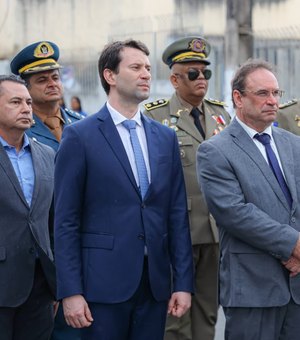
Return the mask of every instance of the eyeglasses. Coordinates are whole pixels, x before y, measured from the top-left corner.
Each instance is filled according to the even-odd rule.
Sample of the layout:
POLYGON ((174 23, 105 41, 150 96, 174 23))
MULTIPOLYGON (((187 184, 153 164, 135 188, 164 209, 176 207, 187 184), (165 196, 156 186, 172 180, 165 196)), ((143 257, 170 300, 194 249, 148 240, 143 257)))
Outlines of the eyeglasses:
MULTIPOLYGON (((206 69, 202 71, 203 70, 195 69, 191 69, 187 72, 187 76, 190 81, 193 81, 196 80, 199 76, 201 72, 206 80, 207 80, 211 78, 212 72, 210 69, 206 69)), ((176 76, 183 77, 183 75, 178 73, 173 74, 176 76)))
POLYGON ((270 91, 268 90, 262 89, 257 91, 243 90, 239 91, 242 93, 250 93, 257 97, 258 97, 262 99, 266 99, 270 97, 271 95, 275 98, 278 99, 282 97, 284 93, 284 91, 279 89, 274 90, 270 91))

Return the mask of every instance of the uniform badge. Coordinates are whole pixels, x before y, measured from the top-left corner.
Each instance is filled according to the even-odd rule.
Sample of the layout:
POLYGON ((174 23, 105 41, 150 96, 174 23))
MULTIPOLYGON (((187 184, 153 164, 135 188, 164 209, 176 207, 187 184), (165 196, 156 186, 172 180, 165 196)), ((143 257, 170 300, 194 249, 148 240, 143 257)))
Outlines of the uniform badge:
POLYGON ((162 122, 163 125, 168 126, 170 125, 170 123, 168 119, 163 119, 162 122))
POLYGON ((204 52, 206 48, 206 44, 205 44, 204 40, 200 39, 193 39, 189 44, 189 48, 190 50, 195 52, 202 53, 204 52))
POLYGON ((171 117, 170 121, 172 124, 176 124, 178 120, 179 119, 175 117, 171 117))
POLYGON ((51 45, 47 42, 42 42, 35 48, 34 53, 34 57, 39 58, 46 58, 53 55, 54 53, 54 51, 51 45))
POLYGON ((297 114, 295 117, 295 121, 297 122, 297 126, 300 127, 300 118, 297 114))
POLYGON ((183 113, 183 111, 184 110, 180 109, 174 114, 178 117, 180 117, 182 111, 183 113))

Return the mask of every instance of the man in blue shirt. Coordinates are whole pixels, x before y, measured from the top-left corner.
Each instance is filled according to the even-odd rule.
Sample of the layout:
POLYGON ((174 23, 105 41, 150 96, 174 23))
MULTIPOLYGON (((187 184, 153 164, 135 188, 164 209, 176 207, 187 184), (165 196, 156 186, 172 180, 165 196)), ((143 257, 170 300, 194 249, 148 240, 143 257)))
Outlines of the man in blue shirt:
MULTIPOLYGON (((40 41, 27 46, 16 55, 11 62, 11 70, 14 74, 19 75, 26 81, 28 90, 32 98, 33 120, 31 127, 25 132, 28 136, 34 138, 40 142, 51 147, 57 152, 62 134, 64 127, 83 118, 81 114, 62 107, 60 101, 63 96, 63 87, 59 70, 61 67, 58 61, 60 55, 58 46, 55 43, 47 41, 40 41)), ((54 340, 80 340, 80 336, 79 331, 67 326, 64 319, 61 307, 59 307, 55 322, 54 330, 51 339, 54 340)))
POLYGON ((26 137, 25 132, 32 123, 32 100, 23 80, 15 76, 0 76, 0 217, 0 332, 2 340, 20 340, 24 339, 39 340, 48 340, 53 327, 53 302, 55 298, 55 271, 50 243, 49 230, 49 221, 50 209, 53 197, 54 153, 52 149, 26 137))

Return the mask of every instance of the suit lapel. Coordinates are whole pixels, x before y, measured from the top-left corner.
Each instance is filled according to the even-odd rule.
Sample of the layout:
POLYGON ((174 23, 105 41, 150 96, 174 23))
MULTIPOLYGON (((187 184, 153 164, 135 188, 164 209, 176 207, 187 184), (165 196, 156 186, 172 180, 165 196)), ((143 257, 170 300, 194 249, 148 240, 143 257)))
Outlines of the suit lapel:
POLYGON ((142 118, 143 124, 145 131, 147 142, 148 153, 150 169, 151 173, 151 179, 150 183, 149 188, 145 197, 146 198, 151 192, 155 178, 159 178, 158 174, 157 173, 158 169, 159 157, 160 152, 159 151, 159 137, 160 137, 154 124, 153 125, 151 121, 149 118, 142 114, 142 118))
POLYGON ((106 105, 98 112, 97 117, 99 121, 99 129, 103 135, 106 140, 108 144, 111 148, 115 156, 119 161, 127 176, 129 180, 132 184, 137 192, 140 193, 136 183, 126 152, 116 127, 106 106, 106 105))
POLYGON ((286 208, 289 212, 290 209, 286 199, 272 171, 270 167, 259 150, 258 149, 247 133, 238 122, 234 119, 227 129, 230 134, 232 135, 234 143, 246 153, 249 154, 248 155, 257 166, 260 170, 262 174, 269 183, 272 189, 278 198, 286 208))
POLYGON ((33 164, 34 174, 34 187, 32 195, 31 205, 31 209, 33 209, 34 205, 37 201, 37 198, 40 187, 40 183, 39 179, 41 178, 41 163, 39 160, 41 156, 42 155, 39 155, 40 150, 37 148, 35 146, 34 142, 31 140, 29 140, 30 144, 32 160, 33 164))
POLYGON ((297 203, 297 196, 295 178, 294 168, 293 151, 290 143, 287 137, 283 134, 282 134, 280 130, 273 128, 273 136, 280 158, 281 163, 286 181, 292 197, 293 201, 292 212, 296 209, 297 203))
POLYGON ((27 207, 28 207, 27 201, 26 200, 19 182, 14 170, 13 166, 6 152, 1 143, 0 144, 0 166, 3 170, 5 174, 6 174, 10 182, 11 182, 20 198, 27 207))

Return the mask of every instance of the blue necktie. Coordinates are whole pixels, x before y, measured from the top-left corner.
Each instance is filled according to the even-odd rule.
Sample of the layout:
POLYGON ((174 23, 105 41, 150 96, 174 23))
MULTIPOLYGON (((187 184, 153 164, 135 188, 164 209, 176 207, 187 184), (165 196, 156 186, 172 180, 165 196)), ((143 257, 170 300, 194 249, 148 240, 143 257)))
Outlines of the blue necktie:
POLYGON ((270 144, 271 138, 269 134, 264 133, 260 135, 258 133, 254 136, 258 141, 264 145, 266 152, 269 164, 281 188, 283 192, 290 207, 291 209, 292 205, 292 198, 290 192, 283 175, 281 170, 276 156, 270 144))
POLYGON ((128 130, 130 134, 130 138, 134 154, 139 180, 140 190, 142 198, 144 198, 149 186, 149 182, 147 172, 147 170, 141 147, 136 131, 136 121, 132 120, 126 120, 122 122, 123 126, 128 130))

